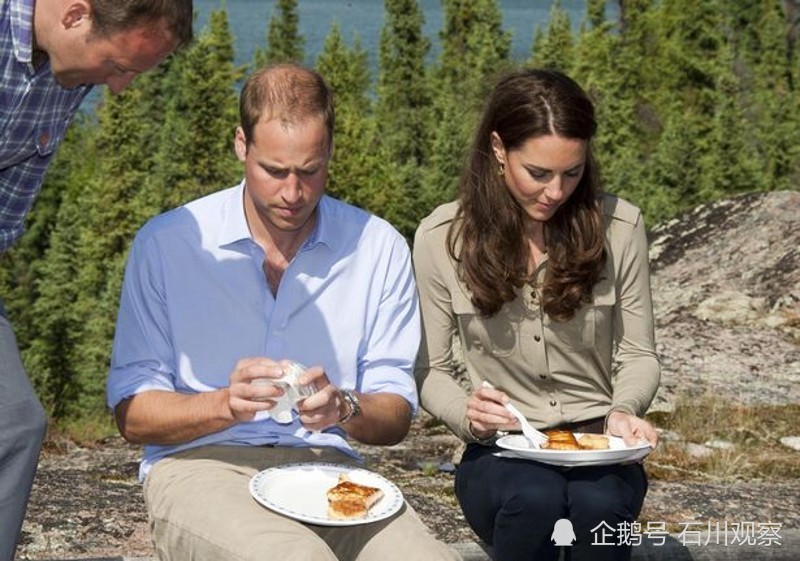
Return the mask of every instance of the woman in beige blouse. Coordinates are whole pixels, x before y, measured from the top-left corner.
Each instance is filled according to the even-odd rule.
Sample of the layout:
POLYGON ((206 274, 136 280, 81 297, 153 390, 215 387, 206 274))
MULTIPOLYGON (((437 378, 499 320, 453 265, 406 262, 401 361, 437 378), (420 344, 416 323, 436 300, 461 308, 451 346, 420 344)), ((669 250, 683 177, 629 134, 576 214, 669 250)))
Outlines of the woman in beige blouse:
POLYGON ((569 77, 555 71, 523 70, 502 77, 487 101, 460 184, 458 200, 437 208, 416 230, 414 261, 422 307, 423 341, 416 369, 422 405, 468 444, 456 473, 456 492, 466 518, 479 537, 492 546, 496 560, 555 560, 559 552, 551 538, 556 521, 567 517, 575 530, 575 542, 567 549, 573 560, 628 560, 631 550, 622 539, 639 513, 648 484, 641 464, 563 468, 528 460, 498 457, 497 431, 520 429, 503 405, 510 400, 537 429, 558 428, 615 435, 632 444, 644 439, 655 447, 658 435, 643 416, 656 392, 661 372, 655 351, 645 228, 640 211, 624 200, 602 193, 590 143, 596 131, 593 105, 583 90, 569 77), (457 337, 472 390, 468 392, 455 376, 453 337, 457 337), (619 534, 610 540, 615 546, 597 545, 603 523, 619 534))

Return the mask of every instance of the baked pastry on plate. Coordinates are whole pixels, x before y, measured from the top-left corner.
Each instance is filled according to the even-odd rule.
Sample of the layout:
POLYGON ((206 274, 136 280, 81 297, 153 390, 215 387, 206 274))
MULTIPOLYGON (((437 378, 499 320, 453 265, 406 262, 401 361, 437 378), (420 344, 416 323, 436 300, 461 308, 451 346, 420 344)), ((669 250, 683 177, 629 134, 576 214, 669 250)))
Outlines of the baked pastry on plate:
POLYGON ((371 507, 377 503, 383 496, 383 492, 380 488, 358 484, 351 480, 346 473, 340 473, 337 485, 331 488, 327 492, 329 518, 337 520, 350 520, 364 518, 371 507))

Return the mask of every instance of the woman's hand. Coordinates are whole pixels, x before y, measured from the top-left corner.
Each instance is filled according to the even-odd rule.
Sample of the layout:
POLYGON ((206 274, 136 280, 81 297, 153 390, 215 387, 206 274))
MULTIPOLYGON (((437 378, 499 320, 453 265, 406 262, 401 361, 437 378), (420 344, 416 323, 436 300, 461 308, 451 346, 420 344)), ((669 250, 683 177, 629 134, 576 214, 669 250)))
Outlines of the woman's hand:
POLYGON ((499 429, 517 428, 518 422, 503 405, 509 401, 505 393, 493 388, 479 387, 472 394, 467 403, 467 415, 470 425, 470 430, 475 437, 479 439, 491 438, 499 429))
POLYGON ((627 446, 634 446, 642 440, 646 440, 654 449, 658 441, 658 435, 654 427, 647 421, 634 415, 620 411, 612 411, 608 416, 606 422, 606 429, 608 434, 623 438, 627 446))

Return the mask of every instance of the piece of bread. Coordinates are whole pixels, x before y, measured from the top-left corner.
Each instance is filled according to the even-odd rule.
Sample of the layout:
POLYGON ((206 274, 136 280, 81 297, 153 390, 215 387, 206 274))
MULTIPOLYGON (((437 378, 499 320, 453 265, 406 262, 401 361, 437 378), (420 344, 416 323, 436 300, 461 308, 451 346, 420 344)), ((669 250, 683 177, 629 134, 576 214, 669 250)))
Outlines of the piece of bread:
POLYGON ((356 483, 351 480, 346 473, 340 473, 337 485, 331 488, 327 492, 329 518, 337 520, 350 520, 364 518, 367 514, 370 508, 382 498, 384 493, 381 489, 356 483))
POLYGON ((550 430, 545 432, 549 440, 542 446, 546 449, 557 450, 580 450, 581 448, 573 433, 568 430, 550 430))
POLYGON ((607 436, 596 434, 587 434, 582 434, 578 441, 578 443, 582 449, 593 450, 603 450, 609 448, 609 440, 607 436))

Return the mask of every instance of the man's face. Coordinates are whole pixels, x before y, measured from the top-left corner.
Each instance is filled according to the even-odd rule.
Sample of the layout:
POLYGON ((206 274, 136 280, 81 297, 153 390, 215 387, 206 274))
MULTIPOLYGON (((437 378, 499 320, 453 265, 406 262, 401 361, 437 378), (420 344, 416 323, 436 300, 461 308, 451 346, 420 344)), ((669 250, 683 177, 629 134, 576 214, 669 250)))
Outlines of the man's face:
POLYGON ((323 194, 327 178, 330 155, 328 132, 322 117, 313 117, 297 123, 288 124, 276 119, 259 122, 254 128, 251 143, 247 143, 241 128, 237 129, 235 142, 236 154, 245 166, 245 206, 247 217, 252 229, 264 228, 270 232, 297 233, 308 225, 323 194))
POLYGON ((74 29, 67 42, 58 49, 48 50, 53 76, 59 84, 68 88, 89 84, 106 84, 114 94, 121 92, 139 74, 156 66, 175 50, 177 42, 166 29, 164 24, 159 25, 153 24, 148 26, 115 33, 106 37, 93 35, 87 24, 81 29, 74 29))

